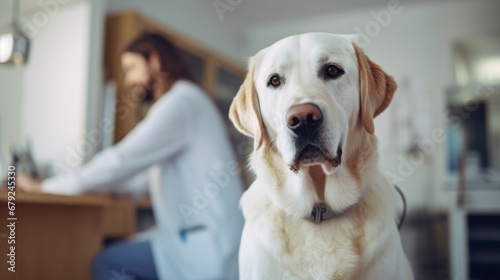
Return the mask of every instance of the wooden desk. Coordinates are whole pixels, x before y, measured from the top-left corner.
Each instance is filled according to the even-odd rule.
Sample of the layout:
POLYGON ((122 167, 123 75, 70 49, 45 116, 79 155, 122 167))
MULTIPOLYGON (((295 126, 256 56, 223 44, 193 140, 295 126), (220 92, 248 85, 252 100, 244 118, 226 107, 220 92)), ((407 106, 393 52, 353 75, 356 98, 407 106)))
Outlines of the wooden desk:
POLYGON ((15 203, 15 247, 15 273, 8 271, 8 251, 10 246, 7 241, 9 236, 7 204, 8 198, 6 190, 1 188, 0 193, 0 279, 7 280, 49 279, 54 280, 87 280, 91 279, 90 265, 93 258, 103 247, 104 240, 108 238, 125 238, 135 232, 135 207, 130 200, 98 196, 67 196, 44 194, 33 194, 16 192, 15 203))

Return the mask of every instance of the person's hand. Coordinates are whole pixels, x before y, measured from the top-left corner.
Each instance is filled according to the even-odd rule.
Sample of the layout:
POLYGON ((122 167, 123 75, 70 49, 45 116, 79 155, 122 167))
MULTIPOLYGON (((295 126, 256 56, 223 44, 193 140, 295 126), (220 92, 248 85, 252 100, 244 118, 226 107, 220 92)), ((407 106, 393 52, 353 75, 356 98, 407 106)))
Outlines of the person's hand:
POLYGON ((38 192, 36 193, 42 192, 42 180, 23 174, 17 174, 16 179, 16 189, 17 189, 23 192, 38 192))

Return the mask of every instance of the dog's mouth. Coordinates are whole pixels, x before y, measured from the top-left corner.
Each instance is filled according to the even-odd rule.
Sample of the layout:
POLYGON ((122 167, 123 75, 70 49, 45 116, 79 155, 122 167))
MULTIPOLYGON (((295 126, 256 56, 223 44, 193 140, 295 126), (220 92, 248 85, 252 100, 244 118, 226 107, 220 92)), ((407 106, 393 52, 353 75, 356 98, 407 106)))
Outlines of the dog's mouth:
POLYGON ((335 156, 333 156, 329 153, 325 151, 318 146, 313 144, 306 144, 302 149, 298 151, 297 155, 294 161, 290 166, 290 170, 297 173, 301 167, 304 167, 316 165, 321 165, 323 170, 327 174, 331 174, 334 168, 338 167, 341 163, 342 153, 342 149, 340 145, 337 148, 337 152, 335 156))

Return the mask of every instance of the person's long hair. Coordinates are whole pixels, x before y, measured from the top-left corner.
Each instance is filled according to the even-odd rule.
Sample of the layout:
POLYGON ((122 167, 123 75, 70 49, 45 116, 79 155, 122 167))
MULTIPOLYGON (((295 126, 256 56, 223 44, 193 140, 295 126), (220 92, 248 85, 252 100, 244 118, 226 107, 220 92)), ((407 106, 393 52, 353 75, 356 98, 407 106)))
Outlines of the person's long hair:
POLYGON ((161 73, 167 73, 169 78, 173 81, 184 79, 194 82, 195 81, 186 64, 181 53, 176 46, 160 34, 147 32, 143 32, 140 36, 135 39, 124 49, 122 53, 129 52, 140 54, 147 60, 149 60, 151 52, 157 52, 161 61, 161 73))

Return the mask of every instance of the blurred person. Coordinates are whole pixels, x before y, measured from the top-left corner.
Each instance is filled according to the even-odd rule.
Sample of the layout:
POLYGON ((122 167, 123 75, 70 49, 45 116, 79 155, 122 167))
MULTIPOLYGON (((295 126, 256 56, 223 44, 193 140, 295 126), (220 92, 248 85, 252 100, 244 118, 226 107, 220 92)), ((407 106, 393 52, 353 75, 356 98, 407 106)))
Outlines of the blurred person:
POLYGON ((238 206, 243 187, 239 174, 239 167, 235 159, 223 120, 213 102, 194 82, 179 52, 174 45, 158 34, 145 33, 129 44, 120 57, 125 74, 124 83, 142 100, 151 104, 148 114, 122 141, 98 154, 88 163, 70 174, 49 178, 42 181, 20 173, 17 179, 17 188, 27 192, 42 192, 71 195, 86 193, 98 193, 126 192, 138 198, 149 189, 156 222, 155 230, 140 235, 132 241, 110 246, 97 255, 92 264, 93 279, 113 279, 116 272, 143 279, 238 279, 238 249, 243 223, 243 217, 238 206))

